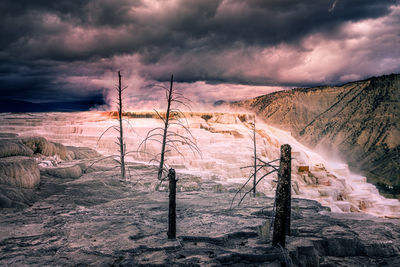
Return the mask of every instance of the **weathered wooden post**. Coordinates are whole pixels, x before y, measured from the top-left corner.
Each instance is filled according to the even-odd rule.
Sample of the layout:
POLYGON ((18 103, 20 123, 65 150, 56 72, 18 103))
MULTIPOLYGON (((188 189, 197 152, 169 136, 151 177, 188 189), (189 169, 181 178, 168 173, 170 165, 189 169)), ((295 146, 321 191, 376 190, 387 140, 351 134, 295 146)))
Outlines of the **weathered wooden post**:
POLYGON ((290 236, 291 234, 291 197, 292 199, 291 190, 291 153, 289 153, 289 168, 288 185, 288 205, 287 218, 286 231, 286 235, 290 236))
POLYGON ((290 208, 291 202, 290 198, 291 196, 290 192, 291 186, 290 187, 291 179, 291 149, 290 145, 286 144, 281 146, 281 151, 280 164, 278 176, 278 183, 276 191, 276 210, 274 224, 273 237, 272 246, 278 246, 285 247, 286 234, 288 234, 288 229, 290 232, 290 208))
POLYGON ((172 167, 169 171, 168 175, 169 181, 169 204, 168 225, 168 229, 167 236, 168 234, 168 239, 176 239, 176 181, 177 183, 175 170, 172 167))
POLYGON ((256 185, 257 163, 257 155, 256 138, 256 115, 254 115, 253 133, 253 137, 254 161, 254 169, 253 186, 253 197, 256 197, 256 185))

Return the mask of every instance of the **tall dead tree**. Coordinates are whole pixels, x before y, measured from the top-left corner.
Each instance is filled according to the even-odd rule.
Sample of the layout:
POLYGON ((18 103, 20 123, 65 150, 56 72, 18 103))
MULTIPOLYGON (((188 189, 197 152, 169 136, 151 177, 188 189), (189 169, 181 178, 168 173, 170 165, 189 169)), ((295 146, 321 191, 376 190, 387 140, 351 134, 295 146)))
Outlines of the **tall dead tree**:
POLYGON ((163 180, 163 174, 167 173, 169 168, 166 162, 166 156, 167 152, 173 151, 175 152, 184 158, 184 154, 180 151, 179 146, 186 146, 196 155, 201 155, 201 152, 196 143, 196 140, 190 131, 188 123, 184 114, 180 109, 175 106, 182 105, 186 107, 190 110, 190 106, 186 103, 191 101, 185 97, 180 93, 175 91, 173 87, 173 76, 172 74, 169 87, 159 86, 165 90, 167 105, 165 116, 162 116, 156 109, 155 111, 158 117, 163 123, 163 127, 157 127, 150 130, 142 142, 138 145, 138 153, 144 153, 140 149, 146 150, 146 145, 148 141, 153 141, 161 144, 161 152, 156 155, 152 155, 155 157, 149 161, 152 162, 157 162, 159 166, 157 176, 159 180, 163 180), (172 126, 181 129, 184 133, 182 134, 177 131, 172 130, 172 126))
POLYGON ((170 111, 172 100, 173 77, 173 76, 174 75, 171 75, 170 86, 170 88, 168 92, 167 103, 167 108, 166 115, 164 123, 164 127, 163 136, 162 146, 160 158, 160 162, 158 172, 158 179, 161 180, 162 176, 163 168, 164 164, 165 150, 167 138, 168 128, 169 127, 170 111))
POLYGON ((107 132, 112 129, 118 132, 120 134, 117 138, 117 144, 119 148, 119 156, 113 155, 109 156, 96 161, 90 167, 94 164, 99 162, 105 159, 112 158, 118 163, 121 173, 121 178, 125 180, 126 178, 126 172, 125 157, 127 153, 126 150, 126 145, 124 141, 123 114, 123 92, 128 86, 122 86, 122 78, 121 73, 122 72, 118 71, 118 83, 115 88, 118 94, 117 99, 118 114, 117 118, 118 122, 118 126, 114 125, 110 126, 102 133, 98 139, 97 144, 107 132))
POLYGON ((120 148, 120 154, 121 174, 121 178, 124 179, 126 175, 125 170, 125 154, 126 146, 124 142, 123 129, 122 113, 123 111, 122 95, 123 87, 122 89, 121 75, 119 70, 118 72, 118 111, 119 129, 119 133, 120 135, 118 139, 120 148))
POLYGON ((246 191, 238 203, 238 207, 245 197, 247 195, 253 193, 253 197, 256 197, 256 188, 259 183, 268 175, 278 171, 278 166, 272 165, 272 164, 280 159, 273 160, 268 162, 265 160, 260 159, 262 158, 257 157, 257 153, 256 130, 256 116, 254 113, 254 120, 252 124, 251 122, 252 134, 251 138, 253 141, 253 165, 249 166, 241 167, 241 169, 249 168, 253 168, 253 172, 250 175, 247 180, 236 193, 233 198, 231 202, 231 209, 235 199, 249 183, 253 179, 253 184, 250 190, 246 191), (257 181, 257 173, 260 173, 262 170, 266 171, 262 173, 260 178, 257 181), (271 170, 272 167, 272 172, 271 170))

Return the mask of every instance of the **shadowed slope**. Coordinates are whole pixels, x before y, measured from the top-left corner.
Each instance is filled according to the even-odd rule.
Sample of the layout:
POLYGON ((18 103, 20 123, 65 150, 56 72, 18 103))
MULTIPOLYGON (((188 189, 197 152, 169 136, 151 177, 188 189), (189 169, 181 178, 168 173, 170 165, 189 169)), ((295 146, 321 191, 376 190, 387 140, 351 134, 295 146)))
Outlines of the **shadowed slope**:
POLYGON ((308 145, 329 150, 329 153, 343 156, 352 168, 363 172, 376 182, 383 182, 390 185, 400 185, 399 169, 400 159, 400 131, 399 127, 400 111, 400 74, 392 74, 334 87, 301 88, 288 91, 284 91, 262 96, 245 101, 233 103, 234 105, 254 110, 264 118, 268 123, 291 131, 294 136, 308 145))

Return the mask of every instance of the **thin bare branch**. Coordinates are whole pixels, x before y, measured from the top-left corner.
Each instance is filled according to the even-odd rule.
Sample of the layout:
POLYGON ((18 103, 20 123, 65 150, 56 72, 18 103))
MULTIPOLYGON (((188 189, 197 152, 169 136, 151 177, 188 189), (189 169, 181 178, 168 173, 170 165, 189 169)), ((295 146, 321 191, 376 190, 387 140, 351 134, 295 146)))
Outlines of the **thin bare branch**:
POLYGON ((116 155, 112 155, 110 156, 104 157, 97 160, 96 160, 89 165, 89 166, 82 171, 85 173, 86 173, 88 169, 93 169, 92 166, 97 163, 110 158, 116 157, 116 155))
POLYGON ((190 110, 191 110, 191 106, 187 104, 180 100, 175 99, 175 100, 172 101, 180 104, 186 107, 190 110))
MULTIPOLYGON (((257 186, 260 181, 262 180, 268 175, 276 171, 274 170, 272 171, 271 171, 265 174, 256 182, 255 186, 257 186)), ((253 187, 245 193, 239 202, 238 205, 239 206, 247 194, 248 195, 253 189, 253 187)))
POLYGON ((113 126, 108 127, 104 132, 103 130, 103 132, 100 136, 97 141, 97 145, 96 143, 97 146, 99 142, 103 136, 107 131, 111 129, 118 130, 115 125, 113 126))
POLYGON ((149 84, 148 87, 159 87, 163 89, 169 89, 165 86, 160 84, 149 84))
POLYGON ((259 161, 263 163, 266 167, 270 167, 277 171, 278 171, 278 166, 271 165, 270 163, 278 161, 279 159, 273 161, 267 162, 264 161, 259 158, 257 158, 259 161))
POLYGON ((263 166, 259 168, 258 168, 256 172, 251 174, 248 178, 247 180, 240 188, 235 194, 231 202, 230 208, 232 208, 233 203, 236 197, 240 192, 241 194, 241 192, 254 176, 256 173, 257 172, 263 168, 263 166))
POLYGON ((168 143, 165 145, 172 148, 184 159, 185 159, 185 157, 178 149, 174 144, 170 144, 168 143))
POLYGON ((158 111, 154 109, 154 110, 158 116, 163 122, 165 124, 166 121, 165 120, 159 113, 158 111))

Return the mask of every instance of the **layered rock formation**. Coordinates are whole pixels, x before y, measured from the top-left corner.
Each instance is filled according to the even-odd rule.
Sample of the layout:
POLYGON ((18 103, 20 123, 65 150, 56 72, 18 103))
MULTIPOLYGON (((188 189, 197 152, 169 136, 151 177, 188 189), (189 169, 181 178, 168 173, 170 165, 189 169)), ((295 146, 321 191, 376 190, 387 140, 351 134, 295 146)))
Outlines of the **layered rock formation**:
POLYGON ((72 156, 65 147, 61 144, 49 141, 44 138, 44 137, 35 136, 33 137, 25 137, 21 139, 24 144, 25 145, 31 149, 35 154, 40 154, 46 156, 50 156, 57 155, 63 160, 71 160, 72 156))
POLYGON ((242 107, 254 111, 265 119, 267 123, 292 132, 295 137, 309 146, 318 148, 327 151, 330 156, 341 157, 355 170, 362 172, 372 181, 384 183, 390 186, 400 186, 400 74, 392 74, 361 81, 349 83, 342 86, 327 86, 312 88, 301 88, 273 93, 233 104, 236 107, 242 107))
MULTIPOLYGON (((258 156, 265 161, 277 160, 280 155, 280 145, 289 143, 292 147, 292 187, 294 196, 313 199, 337 212, 365 212, 380 216, 400 217, 400 201, 383 198, 373 184, 368 184, 365 177, 351 173, 346 165, 328 161, 312 150, 305 147, 297 141, 287 132, 258 122, 256 136, 258 156)), ((167 154, 167 164, 178 171, 197 175, 205 180, 218 181, 221 185, 230 184, 242 185, 248 178, 251 171, 244 167, 253 164, 253 156, 251 126, 254 116, 248 113, 233 113, 187 112, 185 121, 201 151, 202 157, 193 153, 189 147, 177 144, 178 151, 171 149, 167 154)), ((115 124, 114 113, 96 112, 77 113, 15 114, 3 114, 0 118, 0 131, 19 133, 22 139, 33 134, 44 136, 49 140, 69 145, 91 147, 112 160, 115 167, 118 163, 111 156, 119 152, 116 143, 118 132, 109 131, 103 135, 104 130, 115 124)), ((163 127, 163 120, 154 118, 154 112, 125 112, 124 117, 131 120, 134 129, 127 127, 125 142, 128 153, 126 161, 150 162, 160 150, 159 142, 149 142, 137 153, 138 147, 149 131, 157 127, 163 127)), ((80 177, 83 165, 75 166, 75 163, 64 164, 55 168, 49 166, 42 174, 63 178, 80 177)), ((258 185, 257 192, 272 196, 276 186, 277 174, 273 173, 266 176, 258 185)), ((82 158, 88 157, 92 152, 84 150, 71 149, 67 146, 68 156, 82 158)), ((170 131, 175 131, 179 134, 185 134, 184 130, 171 127, 170 131)), ((262 170, 264 175, 268 170, 262 170)), ((32 145, 33 150, 38 150, 32 145)), ((195 183, 191 187, 196 188, 195 183)))
POLYGON ((0 208, 14 208, 25 207, 35 202, 37 198, 36 193, 41 181, 41 176, 45 175, 59 178, 74 179, 79 178, 89 165, 89 164, 81 160, 97 158, 101 155, 92 149, 88 148, 72 147, 66 147, 61 144, 49 141, 42 137, 19 137, 15 134, 2 133, 0 136, 0 208), (74 159, 80 161, 71 163, 69 162, 74 159))
POLYGON ((40 180, 40 176, 39 169, 37 163, 34 158, 18 156, 12 156, 14 157, 0 158, 0 184, 5 184, 17 187, 26 188, 35 188, 39 184, 40 180))

